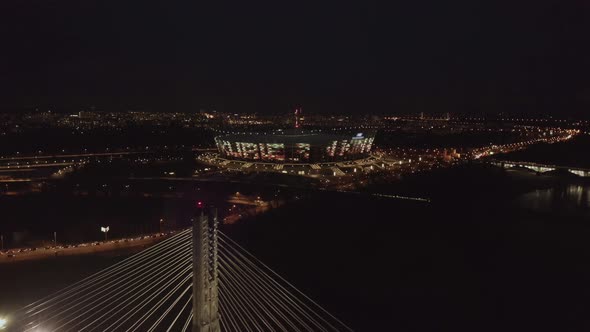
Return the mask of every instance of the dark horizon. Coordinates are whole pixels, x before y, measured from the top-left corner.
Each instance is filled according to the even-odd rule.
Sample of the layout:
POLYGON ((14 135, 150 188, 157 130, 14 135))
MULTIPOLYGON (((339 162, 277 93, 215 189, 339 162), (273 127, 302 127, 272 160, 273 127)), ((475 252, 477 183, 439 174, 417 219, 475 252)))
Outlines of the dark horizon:
POLYGON ((209 4, 178 3, 171 5, 150 2, 76 1, 7 1, 0 5, 3 46, 0 88, 0 111, 16 111, 35 108, 73 110, 95 108, 108 111, 140 110, 158 112, 212 109, 228 112, 282 113, 301 105, 310 113, 342 113, 387 114, 424 112, 431 113, 497 113, 504 112, 562 116, 585 116, 590 105, 590 86, 586 81, 589 71, 588 23, 583 19, 589 8, 583 1, 563 2, 553 1, 506 3, 475 3, 470 1, 380 4, 372 1, 360 3, 348 2, 312 4, 278 4, 269 2, 209 4))

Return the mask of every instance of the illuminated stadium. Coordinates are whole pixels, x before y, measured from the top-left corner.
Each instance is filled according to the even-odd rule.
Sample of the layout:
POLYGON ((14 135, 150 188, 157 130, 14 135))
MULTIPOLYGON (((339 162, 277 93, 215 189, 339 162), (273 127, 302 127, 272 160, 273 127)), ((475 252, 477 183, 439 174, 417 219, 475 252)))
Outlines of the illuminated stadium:
POLYGON ((344 134, 328 134, 317 132, 294 130, 296 131, 281 131, 270 133, 229 134, 217 136, 215 140, 220 156, 229 159, 258 162, 285 163, 311 163, 334 162, 359 159, 368 156, 374 139, 374 134, 360 132, 348 135, 344 134))
POLYGON ((335 176, 341 176, 350 173, 361 173, 383 167, 382 163, 370 155, 374 139, 374 133, 357 131, 352 133, 309 131, 294 129, 263 133, 224 133, 214 138, 218 150, 217 154, 203 154, 198 158, 201 162, 233 171, 260 172, 275 172, 299 175, 318 176, 324 175, 335 176))

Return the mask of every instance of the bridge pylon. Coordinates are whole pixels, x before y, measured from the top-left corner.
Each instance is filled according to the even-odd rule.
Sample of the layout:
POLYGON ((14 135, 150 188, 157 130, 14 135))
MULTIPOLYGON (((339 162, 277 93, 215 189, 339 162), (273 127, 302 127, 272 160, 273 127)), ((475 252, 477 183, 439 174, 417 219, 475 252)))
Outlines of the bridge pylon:
POLYGON ((210 215, 205 215, 203 209, 193 222, 193 309, 192 332, 220 332, 219 306, 218 277, 218 240, 217 236, 218 224, 217 210, 212 208, 210 215))

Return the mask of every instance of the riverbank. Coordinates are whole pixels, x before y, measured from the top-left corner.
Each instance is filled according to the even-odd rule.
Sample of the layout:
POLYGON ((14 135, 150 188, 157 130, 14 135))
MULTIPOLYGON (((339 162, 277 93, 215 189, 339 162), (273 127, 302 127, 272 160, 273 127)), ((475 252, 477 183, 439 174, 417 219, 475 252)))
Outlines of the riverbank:
POLYGON ((0 252, 0 264, 8 264, 18 262, 29 261, 46 260, 66 256, 75 256, 101 254, 112 252, 118 252, 133 253, 141 250, 159 242, 173 234, 174 233, 158 233, 145 236, 107 241, 87 243, 65 247, 61 246, 41 248, 31 248, 15 249, 4 252, 0 252))

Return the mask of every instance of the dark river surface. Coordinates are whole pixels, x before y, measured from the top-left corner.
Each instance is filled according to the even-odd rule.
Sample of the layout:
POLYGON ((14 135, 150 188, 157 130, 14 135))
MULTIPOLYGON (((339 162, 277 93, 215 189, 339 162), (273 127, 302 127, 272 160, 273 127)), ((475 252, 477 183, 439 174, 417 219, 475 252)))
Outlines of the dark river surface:
MULTIPOLYGON (((453 174, 427 178, 414 191, 433 198, 431 203, 405 201, 357 194, 310 192, 282 207, 233 225, 223 225, 222 230, 331 312, 357 331, 584 331, 590 328, 590 239, 589 184, 548 185, 545 180, 528 174, 522 175, 528 183, 543 182, 542 189, 514 189, 505 185, 515 180, 504 173, 492 174, 484 181, 463 169, 453 174)), ((126 256, 94 256, 0 266, 0 308, 7 310, 32 301, 126 256)))
POLYGON ((572 216, 586 219, 590 218, 590 185, 566 185, 554 188, 544 189, 539 189, 523 195, 516 199, 517 206, 533 211, 543 213, 566 216, 572 216))

